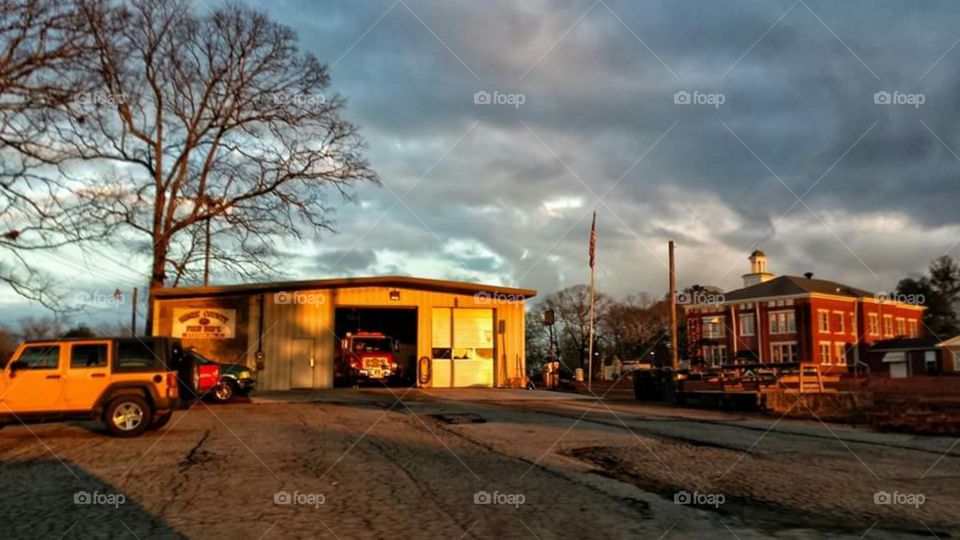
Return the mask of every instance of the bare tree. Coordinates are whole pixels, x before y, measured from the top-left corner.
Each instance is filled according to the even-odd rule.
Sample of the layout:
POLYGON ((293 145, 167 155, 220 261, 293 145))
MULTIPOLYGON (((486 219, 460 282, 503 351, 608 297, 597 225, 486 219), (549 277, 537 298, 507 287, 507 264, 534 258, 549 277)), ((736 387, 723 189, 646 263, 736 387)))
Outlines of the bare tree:
POLYGON ((0 324, 0 369, 6 366, 17 347, 19 339, 16 333, 11 328, 4 324, 0 324))
POLYGON ((636 359, 652 351, 654 345, 663 338, 669 328, 669 306, 667 302, 657 300, 651 295, 642 293, 638 295, 630 295, 621 301, 613 302, 610 306, 607 314, 602 323, 602 334, 608 342, 611 352, 623 360, 636 359))
POLYGON ((0 0, 0 280, 18 293, 53 308, 63 308, 58 301, 54 279, 37 269, 31 260, 30 252, 54 249, 101 236, 106 233, 101 215, 94 213, 96 199, 68 180, 61 168, 71 155, 51 135, 65 108, 83 94, 82 80, 74 76, 76 66, 92 51, 90 38, 82 30, 75 3, 70 1, 56 2, 37 0, 0 0))
MULTIPOLYGON (((587 368, 586 359, 588 354, 589 336, 589 306, 590 290, 588 285, 575 285, 545 296, 530 317, 542 318, 543 311, 550 309, 554 310, 556 321, 556 336, 562 362, 571 369, 576 367, 587 368), (571 361, 575 358, 576 362, 571 361)), ((603 329, 612 301, 606 294, 598 292, 595 297, 596 329, 603 329)), ((595 338, 598 342, 604 339, 603 332, 597 332, 595 338)), ((597 347, 594 351, 600 351, 602 347, 597 347)))
MULTIPOLYGON (((151 258, 150 290, 190 277, 197 262, 197 232, 208 219, 216 225, 217 262, 240 271, 275 268, 271 248, 279 238, 296 240, 331 227, 329 196, 348 197, 352 183, 378 179, 362 155, 363 143, 355 126, 340 116, 346 102, 337 94, 328 94, 329 70, 314 57, 298 50, 294 31, 245 6, 231 5, 201 15, 190 11, 191 2, 176 0, 135 0, 123 5, 106 6, 84 1, 81 11, 96 47, 96 58, 85 67, 98 81, 102 94, 72 109, 68 121, 60 126, 59 135, 86 161, 103 169, 108 178, 97 190, 115 195, 110 217, 146 241, 151 258)), ((150 301, 146 325, 151 328, 153 315, 150 301)))

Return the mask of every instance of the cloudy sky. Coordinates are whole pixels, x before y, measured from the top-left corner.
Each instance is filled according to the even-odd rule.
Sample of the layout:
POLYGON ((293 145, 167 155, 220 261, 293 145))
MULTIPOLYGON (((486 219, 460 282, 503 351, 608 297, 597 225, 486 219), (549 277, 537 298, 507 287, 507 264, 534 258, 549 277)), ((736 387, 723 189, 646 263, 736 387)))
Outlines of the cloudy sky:
MULTIPOLYGON (((677 241, 680 285, 697 283, 736 288, 755 245, 767 252, 772 273, 797 275, 807 272, 871 290, 890 289, 904 275, 922 272, 930 260, 947 252, 960 259, 960 128, 957 124, 960 13, 955 2, 797 1, 453 0, 276 0, 263 9, 298 32, 302 47, 332 67, 333 88, 349 99, 348 117, 361 125, 383 186, 364 185, 356 191, 357 202, 337 210, 337 235, 322 235, 305 247, 290 247, 289 275, 299 278, 396 273, 532 287, 544 293, 588 280, 586 249, 592 210, 599 212, 598 287, 616 295, 645 291, 661 295, 666 287, 666 242, 677 241)), ((131 284, 143 281, 136 273, 117 270, 131 284)))

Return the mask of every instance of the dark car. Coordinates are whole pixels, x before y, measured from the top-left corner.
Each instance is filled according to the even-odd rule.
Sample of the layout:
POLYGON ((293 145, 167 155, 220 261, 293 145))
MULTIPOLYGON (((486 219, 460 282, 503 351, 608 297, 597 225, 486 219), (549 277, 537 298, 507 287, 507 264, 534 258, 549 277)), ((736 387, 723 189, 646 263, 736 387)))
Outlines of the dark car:
POLYGON ((240 364, 220 364, 221 368, 221 375, 219 383, 213 392, 214 399, 219 402, 227 402, 231 400, 236 396, 246 396, 255 389, 256 383, 252 370, 248 366, 240 364))
POLYGON ((182 394, 186 399, 202 399, 212 394, 219 383, 221 376, 221 365, 206 358, 193 348, 183 351, 183 359, 180 370, 180 378, 182 394))
POLYGON ((207 375, 204 379, 205 383, 202 393, 198 392, 198 396, 204 399, 211 399, 217 402, 228 402, 236 396, 246 396, 254 389, 256 383, 252 369, 245 365, 236 363, 231 364, 218 362, 208 358, 192 347, 186 351, 186 356, 190 358, 199 369, 198 371, 207 375), (217 377, 211 380, 211 376, 217 377))

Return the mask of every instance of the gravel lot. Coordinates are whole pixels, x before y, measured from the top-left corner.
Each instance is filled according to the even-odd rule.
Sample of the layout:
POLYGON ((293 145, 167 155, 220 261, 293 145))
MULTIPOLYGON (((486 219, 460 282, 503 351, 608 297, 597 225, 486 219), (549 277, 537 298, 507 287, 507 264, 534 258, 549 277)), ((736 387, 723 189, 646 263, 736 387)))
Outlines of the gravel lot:
POLYGON ((953 440, 875 434, 820 424, 618 404, 609 405, 581 399, 535 399, 505 391, 428 392, 397 390, 334 391, 309 396, 300 403, 248 403, 219 406, 201 404, 176 415, 167 429, 132 441, 109 438, 92 425, 66 424, 6 428, 0 432, 0 489, 5 495, 0 515, 4 538, 507 538, 858 537, 960 536, 960 457, 941 457, 953 440), (874 504, 875 493, 886 491, 894 497, 923 494, 923 505, 874 504), (674 504, 678 490, 697 496, 723 495, 723 504, 674 504))

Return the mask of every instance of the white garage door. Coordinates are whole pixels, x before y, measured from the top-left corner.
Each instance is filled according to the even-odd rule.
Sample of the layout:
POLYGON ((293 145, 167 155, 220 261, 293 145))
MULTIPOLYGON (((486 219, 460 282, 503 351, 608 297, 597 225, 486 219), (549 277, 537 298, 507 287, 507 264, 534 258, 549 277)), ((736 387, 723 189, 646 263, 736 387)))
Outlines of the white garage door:
POLYGON ((890 378, 906 378, 908 375, 907 364, 904 362, 899 362, 895 363, 890 363, 890 378))
POLYGON ((884 355, 883 361, 889 368, 890 378, 904 378, 908 377, 908 370, 906 354, 903 352, 889 352, 884 355))
POLYGON ((495 348, 494 313, 493 309, 451 308, 435 308, 432 310, 433 376, 432 386, 437 387, 492 387, 494 382, 494 354, 495 348))

